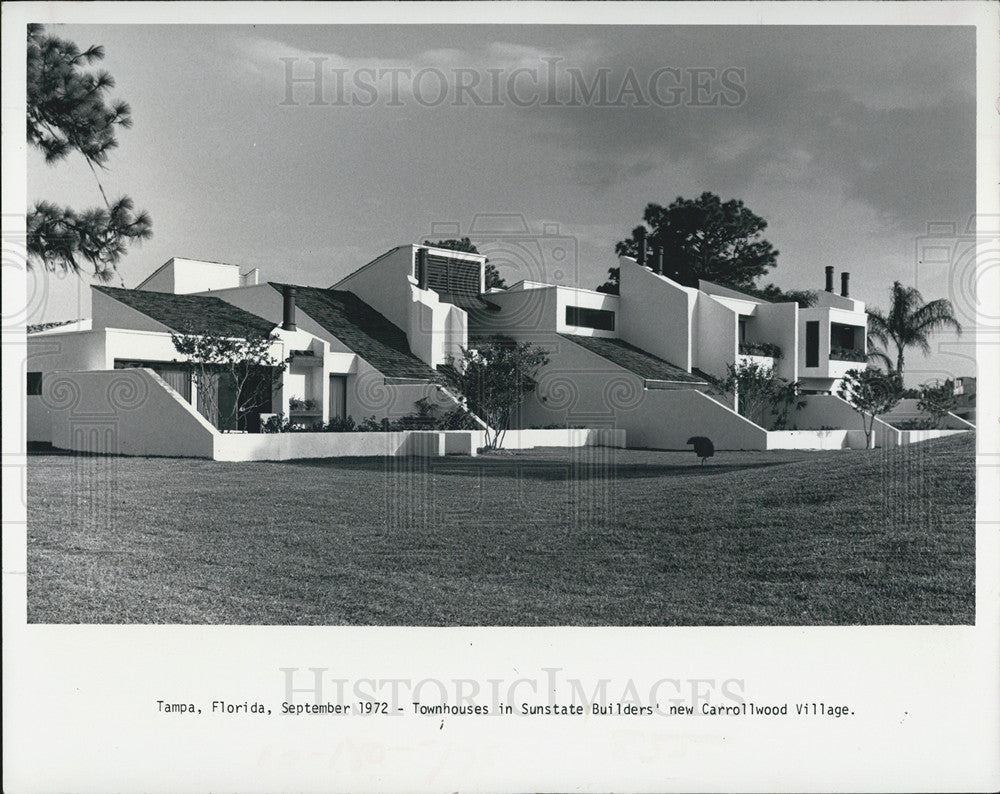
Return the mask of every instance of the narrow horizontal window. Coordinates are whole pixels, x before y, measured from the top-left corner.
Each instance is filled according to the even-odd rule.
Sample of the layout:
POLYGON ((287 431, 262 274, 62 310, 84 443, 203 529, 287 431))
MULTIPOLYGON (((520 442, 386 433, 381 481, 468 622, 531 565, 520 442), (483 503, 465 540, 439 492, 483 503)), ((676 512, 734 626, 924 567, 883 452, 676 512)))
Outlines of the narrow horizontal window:
POLYGON ((611 311, 574 306, 566 306, 566 324, 581 327, 610 331, 615 331, 615 312, 611 311))

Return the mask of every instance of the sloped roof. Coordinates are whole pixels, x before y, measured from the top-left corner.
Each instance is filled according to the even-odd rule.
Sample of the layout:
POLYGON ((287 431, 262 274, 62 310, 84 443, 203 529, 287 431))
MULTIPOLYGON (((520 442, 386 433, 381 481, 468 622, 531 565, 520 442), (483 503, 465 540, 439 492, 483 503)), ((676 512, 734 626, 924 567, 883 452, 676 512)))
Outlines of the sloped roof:
POLYGON ((235 306, 219 298, 212 296, 164 293, 134 289, 126 289, 95 285, 93 288, 161 323, 176 332, 214 335, 230 337, 242 337, 250 334, 269 335, 275 328, 277 324, 235 306))
MULTIPOLYGON (((387 377, 439 380, 440 375, 411 352, 405 332, 350 291, 296 286, 296 304, 298 308, 387 377)), ((271 286, 281 292, 284 285, 270 281, 271 286)))
POLYGON ((662 359, 620 339, 560 334, 561 337, 581 346, 623 368, 645 379, 691 383, 693 385, 706 385, 704 380, 662 359))

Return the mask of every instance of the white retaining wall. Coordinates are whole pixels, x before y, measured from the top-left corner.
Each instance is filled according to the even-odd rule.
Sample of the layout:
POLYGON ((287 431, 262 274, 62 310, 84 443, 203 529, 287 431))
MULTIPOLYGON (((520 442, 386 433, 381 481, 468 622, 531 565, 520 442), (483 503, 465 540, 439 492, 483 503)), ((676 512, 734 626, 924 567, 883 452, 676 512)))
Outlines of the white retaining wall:
MULTIPOLYGON (((304 432, 273 434, 217 434, 214 447, 214 459, 229 461, 264 460, 286 460, 302 458, 404 456, 440 456, 448 454, 476 455, 478 450, 486 445, 484 431, 459 431, 351 432, 341 433, 319 432, 304 432)), ((510 431, 505 438, 502 449, 522 450, 540 447, 569 447, 602 446, 625 448, 625 431, 605 429, 563 429, 510 431)))
MULTIPOLYGON (((835 395, 809 395, 804 397, 805 405, 799 409, 791 408, 788 415, 788 422, 797 430, 821 430, 825 428, 856 430, 863 435, 862 416, 846 401, 835 395)), ((900 431, 879 418, 875 418, 873 431, 875 447, 892 448, 901 444, 900 431)), ((865 447, 862 440, 861 448, 865 447)))
MULTIPOLYGON (((914 398, 904 398, 891 410, 880 418, 891 424, 898 422, 910 420, 925 420, 930 419, 930 415, 918 407, 919 400, 914 398)), ((964 430, 975 429, 973 424, 952 413, 948 413, 943 418, 944 429, 953 430, 964 430)))
POLYGON ((437 431, 403 431, 399 432, 349 432, 341 433, 319 432, 305 432, 266 434, 218 434, 215 439, 213 454, 214 459, 224 461, 285 460, 308 458, 351 457, 414 456, 431 457, 447 454, 444 433, 437 431))
POLYGON ((969 429, 930 429, 928 430, 906 430, 900 431, 900 443, 905 444, 916 443, 924 441, 966 433, 969 429))
POLYGON ((213 440, 218 434, 214 427, 155 373, 147 369, 124 369, 80 372, 53 372, 43 378, 41 401, 51 422, 51 443, 58 448, 90 453, 147 456, 195 457, 210 458, 213 454, 213 440))
MULTIPOLYGON (((417 431, 350 433, 313 432, 265 434, 221 433, 157 375, 147 369, 46 373, 37 413, 51 429, 51 442, 55 447, 85 453, 145 456, 194 457, 228 461, 280 460, 350 456, 438 456, 448 454, 474 454, 486 444, 484 431, 417 431)), ((513 430, 506 435, 504 449, 528 449, 539 447, 625 446, 625 431, 612 429, 559 429, 543 430, 513 430)))

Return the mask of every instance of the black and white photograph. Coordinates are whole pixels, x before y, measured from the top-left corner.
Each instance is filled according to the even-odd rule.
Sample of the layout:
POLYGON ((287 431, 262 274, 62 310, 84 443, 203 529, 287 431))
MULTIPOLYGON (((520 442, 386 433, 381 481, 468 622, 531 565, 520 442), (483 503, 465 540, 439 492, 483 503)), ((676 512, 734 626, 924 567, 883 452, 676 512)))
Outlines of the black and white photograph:
POLYGON ((3 751, 37 757, 55 710, 69 710, 57 733, 65 764, 44 770, 17 763, 5 790, 992 790, 998 785, 997 558, 997 110, 997 7, 984 3, 578 3, 539 3, 188 4, 93 5, 36 3, 4 8, 4 173, 21 191, 4 189, 4 627, 29 678, 4 685, 5 723, 16 708, 23 731, 3 751), (955 721, 946 740, 932 715, 955 721))

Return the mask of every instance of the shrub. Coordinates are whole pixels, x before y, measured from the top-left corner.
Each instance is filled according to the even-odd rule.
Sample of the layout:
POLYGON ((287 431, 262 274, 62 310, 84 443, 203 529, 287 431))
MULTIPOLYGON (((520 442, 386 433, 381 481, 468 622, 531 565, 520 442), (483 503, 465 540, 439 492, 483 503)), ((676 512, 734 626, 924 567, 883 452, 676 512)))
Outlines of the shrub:
POLYGON ((788 414, 792 406, 799 408, 803 403, 797 402, 799 395, 799 385, 777 376, 772 368, 763 366, 755 362, 744 362, 737 365, 727 364, 727 377, 723 379, 713 377, 709 379, 713 386, 725 393, 736 395, 738 413, 763 428, 773 416, 770 429, 783 429, 787 424, 788 414))
POLYGON ((776 359, 780 359, 782 355, 781 347, 773 343, 761 342, 741 342, 739 346, 739 354, 769 357, 776 359))

